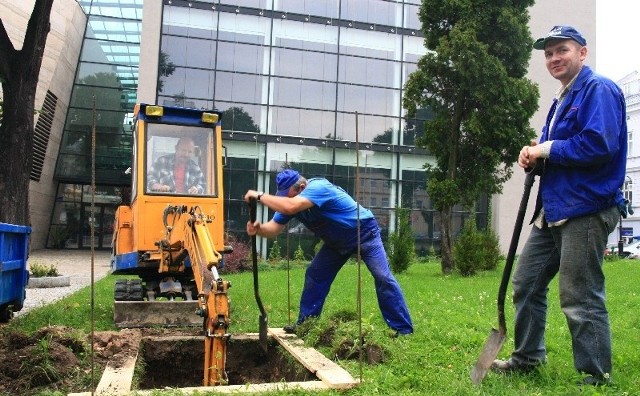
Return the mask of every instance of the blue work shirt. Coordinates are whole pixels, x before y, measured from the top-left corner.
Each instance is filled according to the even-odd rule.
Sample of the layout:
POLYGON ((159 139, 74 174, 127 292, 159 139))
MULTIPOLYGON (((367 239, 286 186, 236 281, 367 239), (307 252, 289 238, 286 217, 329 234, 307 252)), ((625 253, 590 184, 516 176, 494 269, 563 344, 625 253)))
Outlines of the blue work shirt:
POLYGON ((555 101, 549 112, 541 137, 540 143, 553 139, 549 158, 545 162, 545 168, 540 183, 540 192, 546 220, 550 223, 595 213, 616 205, 623 199, 621 188, 626 173, 627 141, 626 108, 624 96, 620 88, 612 81, 595 73, 587 66, 583 67, 567 95, 558 107, 554 125, 549 134, 549 127, 556 105, 555 101))
MULTIPOLYGON (((357 239, 357 228, 358 214, 357 210, 358 206, 356 202, 346 191, 323 178, 313 178, 308 180, 306 188, 298 195, 310 201, 315 205, 290 217, 276 211, 273 219, 276 223, 284 225, 294 218, 302 223, 326 244, 341 249, 353 248, 357 239)), ((370 235, 371 231, 379 229, 372 212, 364 207, 359 206, 359 212, 361 235, 370 235)))

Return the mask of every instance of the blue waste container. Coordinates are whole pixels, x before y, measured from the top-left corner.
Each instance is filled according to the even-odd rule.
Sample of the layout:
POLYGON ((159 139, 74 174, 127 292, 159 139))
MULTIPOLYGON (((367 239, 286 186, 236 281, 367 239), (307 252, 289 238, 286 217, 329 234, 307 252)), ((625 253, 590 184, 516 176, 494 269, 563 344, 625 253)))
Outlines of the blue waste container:
POLYGON ((31 232, 31 227, 4 223, 0 223, 0 322, 6 322, 13 316, 13 312, 21 311, 26 295, 26 287, 29 275, 26 266, 28 251, 28 239, 31 232))

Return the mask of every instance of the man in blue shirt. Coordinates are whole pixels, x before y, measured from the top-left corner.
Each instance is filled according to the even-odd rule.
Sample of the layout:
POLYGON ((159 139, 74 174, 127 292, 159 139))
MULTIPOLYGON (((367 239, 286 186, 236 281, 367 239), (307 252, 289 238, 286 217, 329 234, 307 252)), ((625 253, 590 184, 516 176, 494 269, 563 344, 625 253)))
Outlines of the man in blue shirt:
POLYGON ((571 26, 554 26, 547 36, 537 40, 532 47, 543 51, 549 73, 561 83, 546 120, 540 140, 522 148, 518 160, 519 166, 541 174, 539 191, 531 233, 521 254, 513 277, 513 299, 515 307, 514 350, 508 360, 495 360, 492 368, 498 372, 528 371, 546 362, 545 333, 548 284, 559 273, 560 305, 565 315, 571 335, 575 369, 585 375, 581 384, 596 385, 610 383, 612 364, 610 326, 605 301, 605 277, 603 271, 603 257, 608 236, 615 228, 621 214, 626 216, 626 206, 620 189, 625 178, 627 149, 626 106, 622 90, 610 80, 593 72, 584 62, 587 55, 586 39, 571 26))
MULTIPOLYGON (((360 223, 360 255, 374 278, 379 307, 387 325, 399 335, 411 334, 413 330, 410 314, 400 287, 390 270, 378 225, 371 211, 359 205, 341 188, 322 178, 306 179, 293 169, 285 169, 276 176, 278 190, 275 196, 249 189, 244 198, 247 202, 252 198, 276 212, 272 219, 264 224, 247 222, 247 231, 248 235, 258 235, 273 239, 283 230, 285 225, 294 217, 325 243, 313 259, 305 274, 305 282, 301 297, 299 315, 296 324, 301 324, 306 318, 319 316, 333 281, 339 271, 351 255, 357 252, 358 235, 357 230, 358 216, 360 223)), ((284 330, 293 331, 293 327, 284 330)))

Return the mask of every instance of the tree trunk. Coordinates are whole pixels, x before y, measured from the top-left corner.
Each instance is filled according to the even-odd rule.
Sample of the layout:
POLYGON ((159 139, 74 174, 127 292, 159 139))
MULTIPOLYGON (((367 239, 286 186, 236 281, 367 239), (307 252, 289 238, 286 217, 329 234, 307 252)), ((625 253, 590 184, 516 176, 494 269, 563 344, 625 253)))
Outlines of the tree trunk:
POLYGON ((34 109, 36 90, 47 37, 50 30, 50 17, 53 0, 36 0, 24 37, 22 49, 15 49, 1 20, 0 21, 0 78, 3 90, 3 118, 0 127, 0 188, 0 221, 20 225, 29 225, 29 176, 31 168, 34 136, 34 109))
POLYGON ((441 269, 444 274, 451 274, 454 268, 454 262, 452 252, 452 246, 453 246, 451 234, 451 206, 445 206, 440 214, 441 242, 441 269))
POLYGON ((33 140, 34 120, 33 110, 35 93, 28 92, 31 90, 35 92, 35 84, 29 89, 18 81, 13 80, 5 84, 9 89, 4 91, 3 122, 0 128, 0 168, 2 172, 0 179, 0 221, 13 224, 24 225, 29 225, 29 176, 31 164, 33 140))

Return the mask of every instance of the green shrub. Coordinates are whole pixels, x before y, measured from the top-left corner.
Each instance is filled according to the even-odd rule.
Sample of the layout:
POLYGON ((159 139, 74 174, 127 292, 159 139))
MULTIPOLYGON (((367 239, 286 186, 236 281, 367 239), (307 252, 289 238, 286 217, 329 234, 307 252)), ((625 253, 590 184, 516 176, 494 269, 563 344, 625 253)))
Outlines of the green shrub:
POLYGON ((409 209, 396 207, 396 230, 390 235, 388 245, 388 256, 391 268, 394 273, 401 273, 407 270, 415 256, 415 244, 413 232, 409 223, 409 209))
POLYGON ((53 264, 48 265, 37 262, 29 263, 29 267, 31 272, 31 276, 35 278, 44 277, 53 277, 60 276, 57 267, 53 264))
POLYGON ((500 253, 498 241, 495 234, 492 230, 482 231, 477 230, 475 223, 472 219, 465 222, 463 231, 459 238, 455 241, 453 249, 453 256, 456 269, 462 276, 471 276, 480 271, 496 269, 500 258, 500 253))
POLYGON ((49 239, 50 247, 54 249, 61 249, 65 247, 66 243, 70 236, 70 234, 66 226, 61 225, 57 225, 51 227, 49 234, 49 239))
POLYGON ((301 262, 307 261, 306 260, 304 253, 304 250, 303 250, 301 245, 299 244, 295 252, 294 253, 294 261, 301 262))
POLYGON ((271 262, 277 262, 281 260, 282 258, 281 250, 280 245, 279 245, 277 240, 274 240, 274 241, 269 252, 268 260, 271 262))

